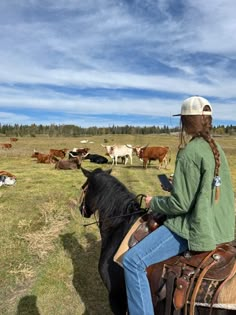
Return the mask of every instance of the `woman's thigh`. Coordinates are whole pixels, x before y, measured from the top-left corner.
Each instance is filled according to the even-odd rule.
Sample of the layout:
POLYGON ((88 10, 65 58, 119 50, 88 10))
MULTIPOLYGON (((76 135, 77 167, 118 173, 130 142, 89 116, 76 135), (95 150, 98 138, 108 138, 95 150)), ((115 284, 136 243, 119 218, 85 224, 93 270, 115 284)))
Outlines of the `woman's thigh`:
POLYGON ((184 239, 173 232, 163 225, 154 231, 133 247, 125 254, 125 261, 130 260, 134 261, 136 265, 142 265, 142 267, 146 267, 164 260, 179 254, 183 252, 188 249, 188 243, 186 239, 184 239))

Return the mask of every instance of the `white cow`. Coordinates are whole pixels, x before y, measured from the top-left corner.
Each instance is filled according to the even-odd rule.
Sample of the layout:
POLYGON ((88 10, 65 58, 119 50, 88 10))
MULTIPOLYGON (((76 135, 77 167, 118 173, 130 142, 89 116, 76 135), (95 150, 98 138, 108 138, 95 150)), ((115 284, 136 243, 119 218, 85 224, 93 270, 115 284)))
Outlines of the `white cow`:
POLYGON ((117 164, 118 157, 125 158, 125 165, 127 164, 128 158, 129 156, 130 160, 130 164, 132 165, 132 156, 133 150, 132 145, 128 144, 124 144, 126 145, 102 145, 106 150, 106 154, 110 156, 112 159, 112 165, 117 164))

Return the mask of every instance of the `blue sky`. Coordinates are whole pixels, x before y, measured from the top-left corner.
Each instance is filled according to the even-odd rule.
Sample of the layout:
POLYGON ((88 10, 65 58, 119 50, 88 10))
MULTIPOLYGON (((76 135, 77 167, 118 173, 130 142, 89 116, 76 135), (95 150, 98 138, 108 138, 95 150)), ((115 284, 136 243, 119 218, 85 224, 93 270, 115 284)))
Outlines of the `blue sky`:
POLYGON ((180 111, 182 101, 192 95, 200 95, 208 99, 213 107, 214 124, 236 124, 236 21, 235 17, 236 7, 236 0, 76 0, 0 0, 0 124, 74 124, 84 127, 93 126, 130 125, 168 125, 172 127, 179 124, 179 119, 171 117, 180 111))

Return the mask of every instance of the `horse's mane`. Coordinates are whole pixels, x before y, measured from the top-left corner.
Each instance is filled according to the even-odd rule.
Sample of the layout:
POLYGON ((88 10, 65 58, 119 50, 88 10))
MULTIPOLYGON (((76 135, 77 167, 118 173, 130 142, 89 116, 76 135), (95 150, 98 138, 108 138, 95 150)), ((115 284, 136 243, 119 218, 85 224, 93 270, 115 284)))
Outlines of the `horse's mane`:
POLYGON ((108 218, 112 218, 112 227, 117 226, 125 220, 130 220, 130 217, 123 217, 121 216, 139 210, 140 206, 138 202, 135 198, 134 193, 130 192, 123 183, 113 176, 105 172, 100 169, 96 169, 91 175, 89 179, 88 192, 93 200, 92 202, 97 208, 99 212, 99 216, 101 220, 107 220, 108 218))

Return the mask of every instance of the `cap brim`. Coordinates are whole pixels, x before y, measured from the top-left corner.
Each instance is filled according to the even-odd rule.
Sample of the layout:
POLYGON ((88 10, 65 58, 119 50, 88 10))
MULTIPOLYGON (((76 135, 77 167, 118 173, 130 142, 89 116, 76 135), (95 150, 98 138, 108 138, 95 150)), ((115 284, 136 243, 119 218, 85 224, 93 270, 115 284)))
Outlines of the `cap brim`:
POLYGON ((174 116, 181 116, 181 114, 174 114, 176 115, 171 115, 174 116))

